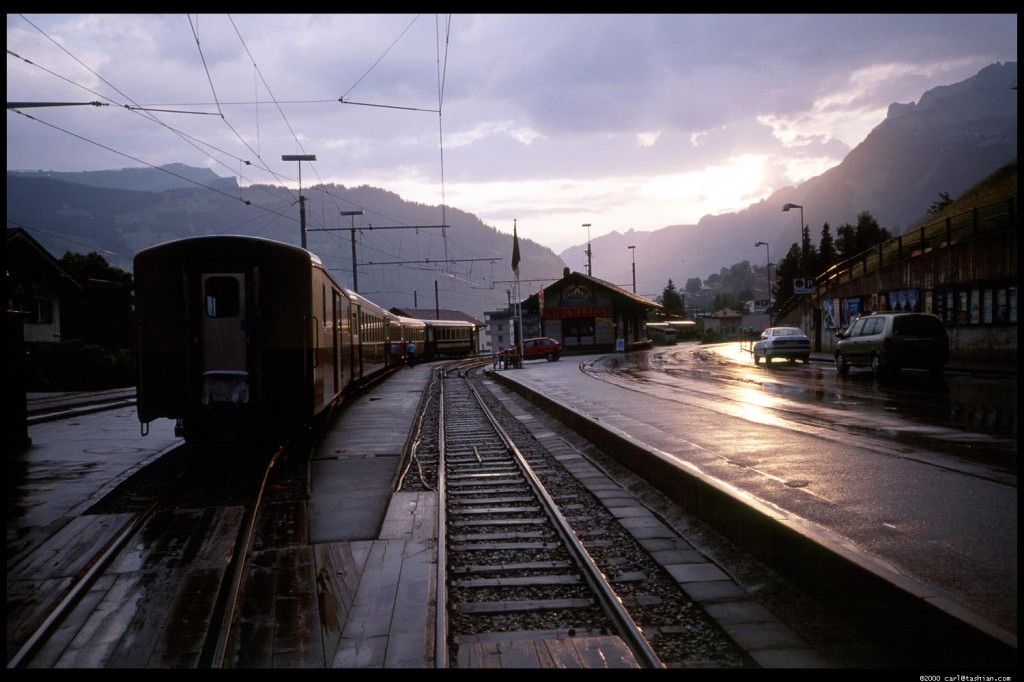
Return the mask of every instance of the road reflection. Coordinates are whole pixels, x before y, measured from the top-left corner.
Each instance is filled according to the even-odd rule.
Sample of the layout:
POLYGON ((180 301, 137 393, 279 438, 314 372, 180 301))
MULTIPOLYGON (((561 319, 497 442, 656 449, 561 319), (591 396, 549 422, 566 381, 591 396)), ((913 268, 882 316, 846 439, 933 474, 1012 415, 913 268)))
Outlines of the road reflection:
POLYGON ((869 370, 854 370, 842 378, 831 364, 775 362, 769 367, 754 364, 750 355, 739 343, 704 346, 694 342, 636 353, 598 358, 589 369, 594 373, 606 373, 618 383, 644 384, 646 391, 655 386, 679 399, 758 423, 798 429, 840 429, 854 435, 863 434, 884 438, 895 444, 922 448, 1016 476, 1017 432, 1016 376, 949 372, 939 376, 908 370, 889 377, 878 377, 869 370))

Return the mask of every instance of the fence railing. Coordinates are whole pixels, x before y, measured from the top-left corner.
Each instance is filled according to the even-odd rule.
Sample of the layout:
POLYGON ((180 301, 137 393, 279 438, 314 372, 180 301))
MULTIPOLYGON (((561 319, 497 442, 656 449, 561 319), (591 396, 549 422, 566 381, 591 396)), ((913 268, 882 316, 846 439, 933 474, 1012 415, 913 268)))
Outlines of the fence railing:
POLYGON ((980 206, 937 222, 926 224, 912 231, 885 241, 831 267, 816 278, 817 287, 834 286, 863 276, 881 268, 907 258, 989 234, 1016 228, 1015 196, 1004 200, 980 206))

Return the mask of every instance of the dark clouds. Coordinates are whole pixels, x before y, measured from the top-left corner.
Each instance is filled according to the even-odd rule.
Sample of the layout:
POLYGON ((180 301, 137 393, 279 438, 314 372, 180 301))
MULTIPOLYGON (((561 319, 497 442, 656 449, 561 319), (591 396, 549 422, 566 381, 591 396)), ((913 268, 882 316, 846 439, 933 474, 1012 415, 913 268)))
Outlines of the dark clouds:
POLYGON ((102 101, 112 106, 29 109, 8 113, 8 169, 89 170, 181 162, 239 176, 240 182, 295 182, 295 165, 280 162, 281 154, 314 153, 319 160, 304 172, 304 181, 378 185, 417 202, 440 203, 442 138, 446 201, 505 231, 513 216, 533 215, 520 223, 520 234, 559 250, 578 241, 578 224, 591 221, 602 233, 626 225, 642 230, 695 221, 704 214, 736 210, 786 184, 796 184, 836 164, 882 120, 889 105, 916 101, 927 89, 964 80, 994 61, 1016 61, 1016 15, 397 15, 7 15, 8 101, 102 101), (128 108, 136 105, 166 110, 145 113, 128 108))

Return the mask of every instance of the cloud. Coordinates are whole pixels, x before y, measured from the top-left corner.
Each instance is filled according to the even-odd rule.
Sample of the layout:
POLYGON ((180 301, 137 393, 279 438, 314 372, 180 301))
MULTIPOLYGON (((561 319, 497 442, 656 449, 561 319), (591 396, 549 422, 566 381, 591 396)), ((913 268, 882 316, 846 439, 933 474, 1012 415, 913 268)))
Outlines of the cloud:
POLYGON ((521 235, 559 250, 581 242, 579 224, 591 222, 596 236, 611 230, 653 230, 744 207, 784 185, 797 184, 835 165, 883 120, 890 104, 915 102, 930 88, 962 81, 994 61, 1016 61, 1016 15, 854 14, 504 14, 414 15, 410 14, 74 15, 7 15, 9 101, 102 102, 108 106, 8 110, 8 169, 90 170, 181 162, 237 176, 241 183, 297 183, 295 166, 280 161, 281 154, 316 153, 317 161, 303 169, 303 181, 380 186, 413 201, 446 202, 506 231, 518 217, 521 235))

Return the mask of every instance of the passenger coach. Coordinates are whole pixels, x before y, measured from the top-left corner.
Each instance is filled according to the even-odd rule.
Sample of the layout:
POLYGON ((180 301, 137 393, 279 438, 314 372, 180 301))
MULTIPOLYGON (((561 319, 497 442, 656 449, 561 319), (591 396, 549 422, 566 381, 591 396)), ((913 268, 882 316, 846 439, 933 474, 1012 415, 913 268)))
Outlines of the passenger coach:
POLYGON ((240 236, 211 236, 182 239, 145 249, 136 256, 134 266, 137 319, 137 414, 144 427, 157 418, 176 419, 176 434, 194 440, 296 427, 322 415, 344 391, 398 361, 389 351, 389 317, 385 311, 365 298, 341 288, 327 273, 318 257, 302 248, 266 239, 240 236))
POLYGON ((424 320, 426 336, 425 341, 425 358, 430 359, 466 357, 477 353, 479 333, 475 324, 467 321, 445 320, 424 320))

